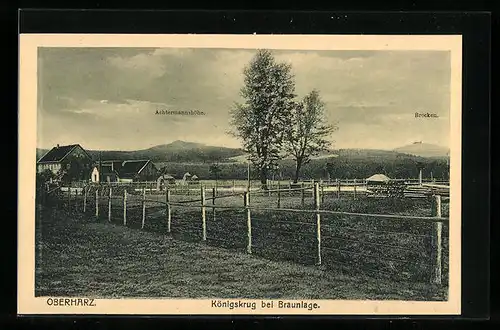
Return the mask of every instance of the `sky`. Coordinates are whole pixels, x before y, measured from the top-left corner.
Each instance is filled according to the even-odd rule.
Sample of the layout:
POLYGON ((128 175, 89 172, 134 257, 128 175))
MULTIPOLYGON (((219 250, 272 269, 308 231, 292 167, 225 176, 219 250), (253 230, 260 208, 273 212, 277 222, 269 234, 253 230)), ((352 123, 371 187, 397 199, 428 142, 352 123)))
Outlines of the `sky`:
MULTIPOLYGON (((254 49, 155 48, 38 48, 38 87, 37 144, 39 148, 50 148, 56 145, 79 143, 86 149, 101 150, 138 150, 179 140, 229 147, 241 147, 240 142, 226 133, 230 129, 229 112, 235 102, 242 102, 239 92, 243 84, 243 70, 255 53, 254 49), (156 110, 204 112, 204 115, 156 115, 156 110)), ((337 123, 339 129, 329 137, 335 148, 358 148, 391 149, 418 141, 447 147, 449 142, 450 84, 450 53, 445 51, 310 51, 272 50, 277 61, 291 63, 295 79, 297 96, 301 98, 314 89, 318 90, 325 105, 326 118, 331 123, 337 123), (415 118, 415 112, 436 113, 439 118, 415 118)))

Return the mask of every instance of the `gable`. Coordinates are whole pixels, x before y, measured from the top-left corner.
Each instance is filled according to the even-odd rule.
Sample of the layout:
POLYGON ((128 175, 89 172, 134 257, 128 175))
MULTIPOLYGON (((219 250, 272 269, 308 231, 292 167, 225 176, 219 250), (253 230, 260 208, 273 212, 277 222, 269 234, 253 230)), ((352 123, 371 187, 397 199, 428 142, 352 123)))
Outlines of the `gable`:
POLYGON ((71 150, 68 155, 68 156, 70 155, 75 158, 82 159, 90 160, 91 161, 92 159, 88 153, 79 145, 75 145, 77 146, 71 150))
POLYGON ((154 164, 153 162, 149 161, 144 167, 139 170, 139 173, 157 173, 158 171, 158 170, 154 164))

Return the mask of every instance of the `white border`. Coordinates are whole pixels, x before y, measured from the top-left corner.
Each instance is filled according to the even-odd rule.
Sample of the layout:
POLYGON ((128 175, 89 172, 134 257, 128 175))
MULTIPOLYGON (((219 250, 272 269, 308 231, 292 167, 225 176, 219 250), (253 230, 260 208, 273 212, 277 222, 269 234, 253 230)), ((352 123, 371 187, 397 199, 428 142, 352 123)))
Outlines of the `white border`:
POLYGON ((462 36, 458 35, 447 36, 401 35, 384 36, 366 35, 165 35, 41 34, 20 34, 19 138, 18 249, 18 314, 178 314, 223 314, 242 313, 246 314, 317 315, 391 314, 395 315, 460 314, 461 306, 461 127, 462 36), (376 301, 313 300, 321 305, 321 309, 312 311, 288 309, 261 309, 244 311, 210 308, 210 300, 197 299, 104 299, 96 301, 97 307, 57 307, 47 305, 47 298, 34 298, 35 253, 34 222, 35 215, 34 196, 35 192, 37 107, 37 47, 118 47, 241 48, 252 49, 256 48, 310 50, 446 50, 451 52, 450 153, 451 175, 450 208, 450 249, 449 300, 444 302, 376 301))

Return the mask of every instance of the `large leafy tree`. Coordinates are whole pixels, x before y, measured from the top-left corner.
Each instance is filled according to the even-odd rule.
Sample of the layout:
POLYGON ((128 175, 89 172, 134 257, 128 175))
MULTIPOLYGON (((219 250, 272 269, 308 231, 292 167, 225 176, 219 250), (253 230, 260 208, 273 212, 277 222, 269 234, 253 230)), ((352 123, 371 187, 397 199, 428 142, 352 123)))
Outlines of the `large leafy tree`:
POLYGON ((294 109, 295 87, 294 78, 289 64, 277 62, 270 50, 259 50, 244 71, 244 85, 241 90, 241 95, 244 99, 244 103, 236 103, 231 112, 231 124, 233 128, 232 134, 242 141, 243 147, 249 155, 249 159, 258 172, 263 188, 267 188, 266 184, 269 171, 283 155, 281 151, 284 142, 285 132, 290 123, 290 115, 294 109))
POLYGON ((295 168, 294 181, 296 183, 299 177, 301 167, 305 164, 309 163, 312 157, 318 155, 319 152, 327 150, 331 144, 330 136, 339 127, 332 125, 328 125, 324 116, 325 103, 321 100, 318 90, 312 90, 301 102, 297 102, 291 113, 291 125, 285 131, 286 134, 285 149, 293 158, 296 164, 295 168))

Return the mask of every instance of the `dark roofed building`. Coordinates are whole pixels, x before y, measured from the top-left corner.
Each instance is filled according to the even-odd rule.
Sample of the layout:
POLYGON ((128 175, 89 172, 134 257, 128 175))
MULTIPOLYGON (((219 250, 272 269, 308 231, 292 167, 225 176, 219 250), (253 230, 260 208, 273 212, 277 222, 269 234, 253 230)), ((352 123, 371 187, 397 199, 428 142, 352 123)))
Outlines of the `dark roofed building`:
POLYGON ((114 182, 119 181, 123 182, 138 181, 150 181, 157 180, 158 174, 158 170, 154 164, 149 160, 136 160, 116 161, 109 160, 105 161, 101 161, 100 170, 99 169, 98 180, 101 182, 114 182))
POLYGON ((61 162, 67 155, 75 149, 79 147, 83 150, 80 145, 76 144, 71 144, 73 145, 60 146, 58 145, 54 147, 50 150, 38 160, 38 164, 61 162))
POLYGON ((117 171, 114 168, 113 164, 109 164, 103 163, 101 165, 100 175, 99 173, 101 183, 102 182, 115 182, 119 181, 119 175, 117 171))
POLYGON ((48 170, 56 174, 61 174, 61 178, 66 181, 81 180, 85 180, 89 177, 92 167, 92 157, 78 144, 71 144, 73 145, 58 146, 60 145, 55 146, 39 159, 37 163, 37 172, 40 173, 48 170))
POLYGON ((123 162, 119 173, 121 179, 126 179, 136 181, 147 181, 156 180, 158 175, 158 170, 154 164, 149 160, 130 160, 123 162))

